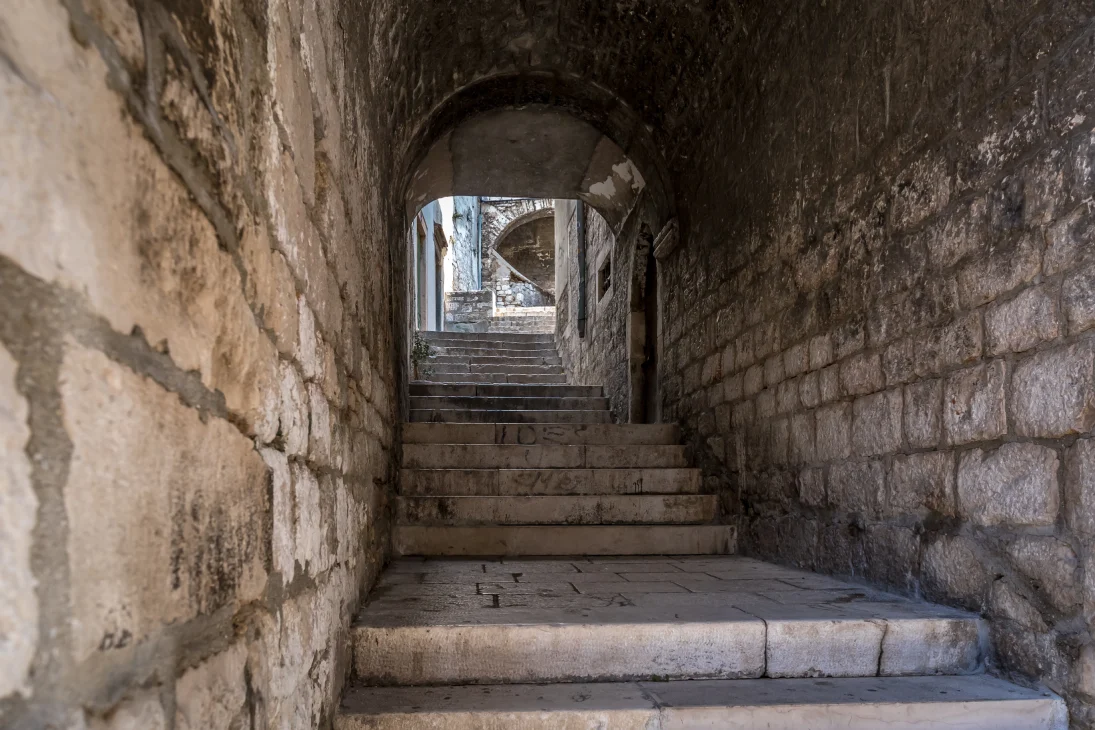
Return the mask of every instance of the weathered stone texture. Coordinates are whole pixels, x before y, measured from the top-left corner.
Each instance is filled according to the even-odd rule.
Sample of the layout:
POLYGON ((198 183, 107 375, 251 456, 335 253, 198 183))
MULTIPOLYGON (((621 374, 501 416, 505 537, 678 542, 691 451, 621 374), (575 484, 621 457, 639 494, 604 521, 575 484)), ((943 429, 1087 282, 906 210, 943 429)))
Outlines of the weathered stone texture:
POLYGON ((197 413, 183 406, 176 395, 115 364, 99 353, 75 347, 67 351, 60 381, 66 427, 74 442, 65 500, 69 527, 68 556, 75 619, 74 650, 79 659, 147 640, 159 627, 257 599, 265 588, 269 538, 265 515, 267 508, 267 472, 252 443, 219 418, 203 424, 197 413))
POLYGON ((1020 436, 1042 438, 1058 438, 1088 431, 1095 425, 1095 352, 1089 343, 1038 354, 1023 361, 1017 366, 1012 380, 1013 406, 1016 433, 1020 436))
POLYGON ((0 647, 5 658, 0 673, 0 699, 16 692, 30 694, 28 673, 37 647, 39 606, 30 561, 33 533, 37 518, 38 501, 30 482, 31 467, 24 451, 29 437, 27 402, 16 389, 16 363, 4 348, 0 345, 0 647))
POLYGON ((1003 361, 996 361, 991 365, 979 366, 955 373, 946 380, 944 392, 944 424, 948 442, 955 445, 995 439, 1007 434, 1007 417, 1005 401, 1007 366, 1003 361))
POLYGON ((1054 451, 1044 447, 1022 443, 1008 443, 989 453, 976 449, 964 453, 959 463, 957 478, 958 507, 962 516, 979 525, 1051 525, 1056 518, 1059 506, 1059 497, 1057 481, 1058 459, 1054 451))

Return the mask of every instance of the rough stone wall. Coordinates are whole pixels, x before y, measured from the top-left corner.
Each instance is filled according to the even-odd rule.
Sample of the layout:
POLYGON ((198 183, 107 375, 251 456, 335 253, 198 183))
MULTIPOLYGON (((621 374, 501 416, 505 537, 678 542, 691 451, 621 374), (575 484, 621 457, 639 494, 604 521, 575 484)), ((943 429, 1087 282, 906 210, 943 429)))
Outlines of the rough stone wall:
POLYGON ((498 306, 547 306, 554 303, 551 291, 545 287, 529 283, 530 275, 521 272, 524 278, 513 275, 511 270, 519 270, 515 262, 500 260, 496 254, 500 236, 513 230, 513 226, 523 220, 534 220, 536 216, 550 210, 554 204, 554 200, 525 198, 482 198, 482 227, 481 232, 483 287, 496 292, 498 306))
POLYGON ((571 383, 585 385, 603 385, 616 422, 627 422, 629 406, 627 351, 625 336, 628 304, 626 274, 627 242, 614 236, 606 221, 591 207, 584 205, 586 245, 586 327, 584 337, 580 337, 578 328, 579 266, 576 216, 576 206, 572 204, 559 209, 562 220, 556 231, 567 236, 570 254, 566 263, 568 274, 557 305, 556 345, 571 383), (608 256, 612 258, 612 286, 603 297, 599 297, 597 276, 600 266, 608 256))
POLYGON ((452 291, 457 292, 470 292, 479 289, 480 264, 478 245, 479 222, 478 197, 456 196, 453 200, 454 211, 453 216, 453 240, 450 246, 453 266, 452 291))
POLYGON ((758 17, 730 63, 715 70, 709 88, 727 90, 692 145, 691 168, 679 164, 678 193, 686 198, 682 247, 664 265, 666 414, 683 422, 709 478, 742 522, 745 548, 752 554, 864 580, 983 612, 990 619, 995 668, 1044 682, 1067 697, 1076 727, 1095 727, 1095 438, 1095 249, 1091 203, 1095 187, 1095 47, 1090 4, 1078 2, 937 3, 916 1, 898 4, 778 2, 758 17))
POLYGON ((7 729, 314 728, 328 725, 347 667, 347 624, 384 553, 395 411, 387 221, 376 191, 384 189, 371 143, 374 124, 362 118, 373 83, 347 64, 360 36, 353 11, 311 1, 159 3, 149 0, 15 0, 0 13, 0 482, 0 725, 7 729))
POLYGON ((445 331, 482 332, 487 331, 495 310, 494 293, 488 290, 464 292, 450 292, 445 294, 445 331))

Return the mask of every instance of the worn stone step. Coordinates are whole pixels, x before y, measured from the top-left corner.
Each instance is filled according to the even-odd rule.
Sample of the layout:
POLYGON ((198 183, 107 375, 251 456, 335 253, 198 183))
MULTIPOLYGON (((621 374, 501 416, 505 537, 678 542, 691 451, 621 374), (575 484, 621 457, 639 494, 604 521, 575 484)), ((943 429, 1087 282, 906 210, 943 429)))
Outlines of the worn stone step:
MULTIPOLYGON (((983 624, 977 615, 873 591, 831 579, 750 560, 706 557, 610 559, 400 561, 383 575, 352 631, 356 677, 369 684, 424 685, 645 680, 904 676, 974 674, 983 670, 983 624)), ((516 527, 495 529, 566 532, 632 530, 653 533, 666 527, 516 527)), ((467 528, 398 528, 442 533, 467 528)), ((685 527, 692 532, 709 528, 685 527)))
POLYGON ((452 364, 465 365, 498 365, 519 366, 542 365, 558 365, 562 362, 559 355, 518 357, 488 355, 467 357, 448 354, 439 354, 429 357, 427 361, 428 365, 452 364))
POLYGON ((699 469, 481 469, 470 470, 449 469, 402 469, 400 492, 407 496, 596 495, 631 494, 695 494, 701 491, 701 473, 699 469))
POLYGON ((677 445, 680 441, 679 428, 674 424, 545 425, 481 424, 404 424, 402 432, 403 443, 417 443, 512 444, 523 445, 546 444, 632 445, 677 445))
POLYGON ((493 555, 498 556, 602 555, 697 554, 731 554, 737 549, 736 529, 732 526, 659 526, 506 526, 484 527, 430 527, 398 526, 394 528, 393 548, 398 555, 447 556, 493 555))
MULTIPOLYGON (((438 338, 429 341, 430 347, 438 351, 443 350, 467 348, 481 350, 513 352, 538 352, 546 351, 558 353, 553 338, 549 341, 533 341, 529 342, 502 340, 458 340, 446 338, 438 338)), ((474 333, 485 335, 490 333, 474 333)))
POLYGON ((546 374, 550 375, 563 374, 563 368, 558 365, 509 365, 503 364, 489 365, 450 363, 440 363, 436 364, 426 363, 425 370, 432 370, 433 375, 476 373, 505 374, 546 374))
POLYGON ((608 399, 604 397, 528 397, 482 396, 411 396, 409 400, 411 409, 457 409, 461 408, 499 410, 590 410, 607 409, 609 404, 608 399))
POLYGON ((452 384, 411 382, 409 388, 410 396, 461 397, 479 396, 484 397, 505 397, 516 398, 521 397, 544 398, 560 397, 569 398, 603 398, 603 388, 599 386, 563 385, 548 384, 544 385, 498 384, 452 384))
POLYGON ((517 384, 567 384, 567 377, 563 372, 548 375, 538 374, 473 373, 433 373, 428 376, 420 373, 420 379, 414 382, 433 383, 477 383, 500 384, 512 383, 517 384))
POLYGON ((630 730, 663 730, 693 728, 719 728, 723 730, 915 730, 1068 730, 1068 714, 1063 699, 1047 691, 1024 688, 999 679, 983 675, 971 676, 804 679, 705 680, 681 682, 659 682, 417 687, 351 687, 334 721, 335 730, 407 730, 414 727, 436 730, 556 730, 560 728, 610 728, 630 730))
POLYGON ((541 349, 520 349, 458 346, 446 347, 434 346, 431 355, 445 355, 461 357, 478 357, 483 356, 506 357, 530 357, 534 358, 557 357, 559 353, 555 348, 541 349))
POLYGON ((545 345, 554 346, 554 337, 542 334, 516 333, 498 334, 478 332, 420 332, 420 336, 429 343, 444 341, 463 342, 480 342, 484 341, 514 343, 535 343, 541 346, 545 345))
POLYGON ((558 469, 671 468, 683 468, 690 465, 687 447, 679 445, 620 446, 614 445, 556 445, 440 444, 420 444, 406 443, 403 448, 402 466, 406 468, 431 469, 558 469))
POLYGON ((399 497, 397 501, 398 524, 429 526, 520 525, 697 524, 711 523, 716 517, 717 501, 716 495, 633 495, 583 496, 468 496, 446 497, 399 497))
POLYGON ((499 423, 524 424, 531 423, 554 424, 579 424, 612 423, 611 412, 606 410, 473 410, 461 409, 412 409, 409 414, 410 420, 414 422, 443 423, 499 423))

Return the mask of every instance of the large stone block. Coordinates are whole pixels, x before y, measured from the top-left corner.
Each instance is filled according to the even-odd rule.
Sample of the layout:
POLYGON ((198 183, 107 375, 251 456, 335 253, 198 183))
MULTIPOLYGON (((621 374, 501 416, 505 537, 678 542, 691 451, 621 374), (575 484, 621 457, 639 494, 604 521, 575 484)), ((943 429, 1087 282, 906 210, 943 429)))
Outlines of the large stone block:
POLYGON ((1040 231, 1031 231, 998 239, 991 254, 974 258, 958 273, 960 303, 964 309, 973 309, 994 299, 999 295, 1034 279, 1041 270, 1041 251, 1043 243, 1040 231))
POLYGON ((845 403, 839 403, 824 407, 816 411, 816 453, 818 461, 825 462, 847 459, 851 454, 851 410, 849 405, 845 403))
POLYGON ((944 396, 944 422, 948 443, 955 445, 996 439, 1007 433, 1007 417, 1005 406, 1006 362, 996 361, 990 364, 981 365, 952 374, 946 381, 944 396))
POLYGON ((69 529, 68 552, 73 612, 73 649, 78 660, 138 643, 162 628, 228 606, 258 599, 265 587, 269 545, 267 468, 249 440, 224 420, 210 417, 205 423, 196 411, 186 408, 177 396, 96 352, 72 346, 66 353, 60 379, 65 427, 72 441, 72 459, 64 496, 69 529))
POLYGON ((0 670, 0 699, 16 692, 29 694, 29 672, 38 642, 38 605, 35 580, 30 563, 34 529, 37 521, 38 502, 31 483, 31 467, 24 450, 31 434, 27 422, 29 412, 27 403, 16 388, 17 364, 4 348, 0 345, 0 648, 4 657, 0 670))
POLYGON ((1058 438, 1078 433, 1085 433, 1095 426, 1095 354, 1088 343, 1037 354, 1023 361, 1016 367, 1012 381, 1012 408, 1016 433, 1021 436, 1041 438, 1058 438))
POLYGON ((1031 287, 1012 300, 992 306, 985 314, 986 342, 987 353, 994 355, 1027 351, 1043 341, 1055 339, 1060 333, 1057 302, 1057 293, 1046 286, 1031 287))
POLYGON ((1086 538, 1095 538, 1095 439, 1078 440, 1068 451, 1066 456, 1065 483, 1065 513, 1068 526, 1073 530, 1086 538))
POLYGON ((914 448, 930 448, 938 445, 942 435, 942 399, 943 389, 941 380, 929 380, 915 383, 905 387, 904 406, 904 417, 905 437, 909 445, 914 448))
POLYGON ((991 580, 991 569, 983 560, 978 544, 972 539, 962 536, 940 538, 925 547, 921 561, 921 572, 926 592, 932 598, 955 601, 967 608, 979 610, 984 602, 991 580))
POLYGON ((147 694, 136 698, 127 700, 111 710, 104 718, 92 718, 88 726, 90 730, 164 730, 168 727, 165 713, 158 697, 154 694, 147 694))
POLYGON ((1007 443, 991 453, 976 449, 963 453, 958 469, 957 488, 959 511, 962 516, 979 525, 1052 525, 1056 518, 1059 506, 1057 478, 1058 460, 1056 452, 1048 448, 1028 443, 1007 443))
POLYGON ((1064 315, 1067 321, 1069 333, 1074 334, 1085 331, 1095 325, 1095 265, 1089 267, 1068 277, 1063 284, 1062 297, 1064 315))
POLYGON ((854 454, 861 456, 872 456, 895 452, 902 447, 902 412, 903 402, 902 389, 897 389, 860 398, 853 403, 852 442, 854 454))
POLYGON ((247 659, 247 648, 243 643, 237 643, 227 650, 213 656, 182 674, 175 685, 176 707, 174 729, 179 730, 235 730, 249 725, 251 708, 246 706, 248 698, 248 683, 244 672, 247 659))
POLYGON ((895 456, 891 465, 887 496, 886 511, 891 516, 917 515, 922 516, 932 512, 948 516, 955 515, 955 475, 953 454, 947 452, 928 452, 904 456, 895 456))
POLYGON ((830 466, 828 482, 828 497, 830 504, 845 511, 860 513, 870 517, 878 514, 884 498, 885 476, 883 464, 877 460, 866 462, 846 462, 830 466))
POLYGON ((840 380, 844 393, 848 395, 861 395, 877 391, 884 387, 884 380, 881 365, 881 358, 876 354, 860 354, 842 363, 840 373, 840 380))
POLYGON ((1044 593, 1058 610, 1066 614, 1071 613, 1082 603, 1082 587, 1080 577, 1080 563, 1071 547, 1063 541, 1051 536, 1031 536, 1019 536, 1007 546, 1007 553, 1015 566, 1026 576, 1037 589, 1044 593))

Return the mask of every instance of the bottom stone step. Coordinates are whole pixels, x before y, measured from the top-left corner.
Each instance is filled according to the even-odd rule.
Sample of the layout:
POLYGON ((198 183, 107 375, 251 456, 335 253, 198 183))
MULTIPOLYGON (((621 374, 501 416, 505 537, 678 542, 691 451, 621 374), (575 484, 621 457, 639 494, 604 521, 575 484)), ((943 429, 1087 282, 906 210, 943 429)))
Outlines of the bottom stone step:
POLYGON ((691 728, 794 730, 923 730, 942 727, 961 730, 1067 730, 1067 711, 1062 700, 1051 693, 1023 688, 988 676, 946 677, 714 680, 702 681, 540 685, 356 688, 348 691, 333 724, 336 730, 404 730, 423 728, 435 730, 512 730, 607 727, 625 730, 661 730, 691 728))
POLYGON ((713 525, 685 526, 663 525, 643 526, 486 526, 468 527, 398 526, 394 528, 393 547, 396 555, 449 556, 556 556, 579 555, 726 555, 736 552, 737 535, 734 526, 713 525))

